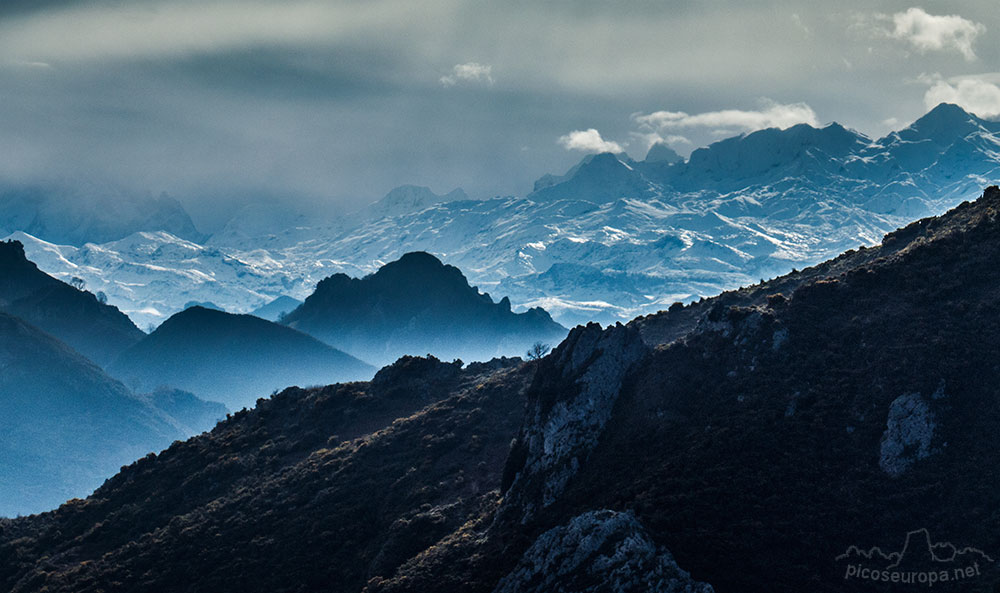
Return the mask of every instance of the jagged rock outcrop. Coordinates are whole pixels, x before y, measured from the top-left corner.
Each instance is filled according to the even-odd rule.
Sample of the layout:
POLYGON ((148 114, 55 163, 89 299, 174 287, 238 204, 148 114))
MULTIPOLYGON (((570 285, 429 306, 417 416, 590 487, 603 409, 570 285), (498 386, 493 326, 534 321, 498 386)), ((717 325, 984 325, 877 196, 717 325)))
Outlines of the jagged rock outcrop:
POLYGON ((533 387, 525 423, 513 449, 506 472, 511 481, 501 514, 514 514, 523 523, 531 520, 536 513, 553 504, 597 443, 604 426, 610 418, 625 376, 648 351, 636 330, 618 324, 603 331, 597 323, 573 329, 567 338, 542 365, 544 379, 533 387))
POLYGON ((515 569, 500 581, 493 593, 714 593, 710 585, 696 582, 679 567, 669 552, 654 543, 636 518, 631 513, 600 510, 585 513, 573 518, 567 525, 554 528, 542 534, 522 556, 515 569))
POLYGON ((879 462, 882 470, 891 475, 897 476, 903 473, 916 461, 927 458, 935 451, 932 447, 936 425, 934 413, 931 408, 931 403, 918 393, 908 393, 895 399, 890 406, 885 432, 881 441, 879 462))

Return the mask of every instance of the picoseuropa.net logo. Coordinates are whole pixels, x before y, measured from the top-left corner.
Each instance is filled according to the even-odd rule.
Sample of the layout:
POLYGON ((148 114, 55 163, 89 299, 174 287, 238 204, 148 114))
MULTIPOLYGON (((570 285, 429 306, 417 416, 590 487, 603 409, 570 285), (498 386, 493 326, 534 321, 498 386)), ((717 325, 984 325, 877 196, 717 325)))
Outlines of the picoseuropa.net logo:
POLYGON ((875 583, 912 584, 918 586, 932 587, 937 584, 976 580, 995 560, 981 550, 971 547, 960 547, 948 542, 933 542, 927 528, 908 532, 901 551, 886 553, 877 546, 866 550, 852 545, 842 554, 836 557, 836 561, 844 565, 844 580, 875 583))

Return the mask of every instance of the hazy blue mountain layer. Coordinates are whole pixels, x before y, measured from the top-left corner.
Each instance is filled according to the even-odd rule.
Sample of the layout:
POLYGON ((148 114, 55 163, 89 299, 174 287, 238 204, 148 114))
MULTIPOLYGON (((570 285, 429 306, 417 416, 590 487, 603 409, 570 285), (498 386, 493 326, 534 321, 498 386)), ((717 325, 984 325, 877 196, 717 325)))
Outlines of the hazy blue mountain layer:
POLYGON ((233 410, 252 405, 258 399, 291 385, 308 386, 371 378, 375 371, 374 367, 296 330, 249 315, 238 315, 196 306, 174 315, 148 336, 121 354, 108 370, 136 391, 151 391, 161 387, 169 387, 191 392, 202 398, 223 403, 233 410))
POLYGON ((338 274, 323 280, 301 306, 285 316, 282 322, 306 332, 359 357, 380 364, 387 364, 404 355, 433 355, 448 360, 463 358, 474 360, 488 360, 497 356, 522 356, 535 342, 556 343, 566 335, 566 329, 554 322, 544 310, 532 309, 523 313, 512 313, 509 299, 505 297, 498 303, 469 284, 460 269, 445 265, 431 254, 414 252, 384 266, 373 274, 360 279, 338 274))
POLYGON ((0 312, 0 478, 0 517, 39 512, 54 508, 68 499, 87 495, 125 464, 210 427, 225 414, 225 408, 189 397, 179 399, 164 393, 153 396, 137 396, 94 364, 51 336, 17 318, 0 312))

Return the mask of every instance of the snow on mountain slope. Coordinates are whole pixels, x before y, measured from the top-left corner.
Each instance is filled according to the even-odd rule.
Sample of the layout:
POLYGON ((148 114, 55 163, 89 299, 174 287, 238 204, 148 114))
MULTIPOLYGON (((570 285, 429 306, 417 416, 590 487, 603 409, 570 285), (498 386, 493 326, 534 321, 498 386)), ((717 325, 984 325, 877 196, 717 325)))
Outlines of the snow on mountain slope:
POLYGON ((840 125, 765 130, 725 140, 695 151, 687 161, 658 160, 634 161, 623 155, 591 155, 561 176, 548 175, 538 180, 529 196, 471 200, 459 192, 437 197, 424 188, 399 188, 365 211, 332 222, 312 223, 301 218, 268 228, 268 217, 245 214, 203 246, 163 233, 139 233, 112 243, 75 248, 55 246, 19 236, 31 258, 57 277, 80 276, 144 326, 164 319, 190 300, 212 301, 232 312, 247 312, 281 295, 304 299, 320 279, 338 272, 360 277, 412 250, 428 251, 462 270, 471 282, 499 297, 509 296, 517 311, 540 305, 566 326, 592 319, 607 323, 666 308, 673 302, 709 295, 815 263, 849 248, 877 243, 882 235, 918 217, 940 213, 1000 180, 1000 123, 984 120, 951 105, 940 105, 908 127, 874 141, 840 125))
POLYGON ((357 267, 315 258, 304 261, 284 261, 282 254, 261 249, 242 251, 237 254, 211 246, 204 246, 180 239, 165 232, 137 233, 121 240, 100 245, 89 244, 79 247, 52 244, 18 231, 8 237, 23 242, 27 256, 43 270, 64 281, 77 277, 84 280, 87 290, 105 292, 109 303, 116 305, 142 328, 157 325, 171 315, 184 309, 187 303, 211 301, 232 312, 248 312, 282 295, 290 295, 301 300, 311 292, 318 280, 338 271, 358 273, 357 267))

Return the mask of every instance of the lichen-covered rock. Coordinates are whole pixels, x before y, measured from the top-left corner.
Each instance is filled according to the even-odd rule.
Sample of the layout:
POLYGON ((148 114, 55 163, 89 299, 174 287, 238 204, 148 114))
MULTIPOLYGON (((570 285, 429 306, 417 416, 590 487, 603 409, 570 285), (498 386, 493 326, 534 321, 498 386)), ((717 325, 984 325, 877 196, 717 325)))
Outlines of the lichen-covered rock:
POLYGON ((511 457, 521 463, 504 503, 503 513, 514 512, 522 523, 528 523, 538 509, 550 506, 564 490, 568 482, 596 445, 617 400, 623 380, 628 372, 648 351, 637 330, 619 324, 603 330, 597 323, 574 329, 567 338, 552 354, 547 375, 555 379, 536 386, 530 400, 525 422, 511 457))
POLYGON ((915 461, 929 457, 934 451, 931 446, 936 426, 935 417, 928 402, 918 393, 909 393, 896 398, 890 406, 886 429, 881 440, 879 464, 882 470, 893 476, 898 476, 905 472, 915 461))
POLYGON ((586 593, 608 592, 621 593, 713 593, 711 585, 695 581, 679 567, 668 550, 655 544, 632 513, 602 510, 588 512, 574 517, 567 525, 554 528, 542 534, 523 555, 515 569, 499 582, 493 593, 558 593, 563 592, 586 593))

